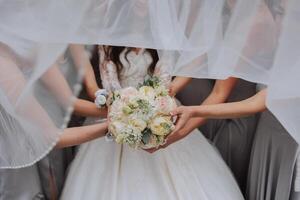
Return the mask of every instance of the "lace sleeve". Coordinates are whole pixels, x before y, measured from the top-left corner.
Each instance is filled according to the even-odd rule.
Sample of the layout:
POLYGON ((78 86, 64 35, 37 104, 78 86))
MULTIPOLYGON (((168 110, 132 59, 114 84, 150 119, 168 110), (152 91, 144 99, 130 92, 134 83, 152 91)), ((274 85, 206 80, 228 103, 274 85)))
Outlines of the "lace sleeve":
POLYGON ((171 70, 172 62, 171 55, 167 53, 163 52, 160 57, 159 61, 157 63, 155 68, 154 75, 159 77, 166 86, 169 87, 170 84, 172 79, 171 70))
POLYGON ((121 86, 118 77, 117 69, 115 64, 111 61, 110 61, 105 57, 105 53, 104 48, 106 47, 100 46, 99 47, 98 51, 99 53, 99 66, 101 77, 103 87, 108 91, 112 91, 116 90, 121 89, 121 86))

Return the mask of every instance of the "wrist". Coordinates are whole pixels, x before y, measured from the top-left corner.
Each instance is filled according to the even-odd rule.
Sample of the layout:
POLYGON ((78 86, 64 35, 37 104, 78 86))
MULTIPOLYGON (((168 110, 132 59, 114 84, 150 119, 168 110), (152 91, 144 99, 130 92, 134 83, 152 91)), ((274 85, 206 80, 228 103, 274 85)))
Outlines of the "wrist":
POLYGON ((201 105, 199 106, 195 106, 193 110, 193 117, 202 117, 207 116, 207 108, 206 110, 207 106, 205 105, 201 105))
POLYGON ((198 112, 199 106, 191 106, 190 109, 190 115, 192 118, 197 117, 198 117, 198 112))
POLYGON ((175 97, 178 91, 178 89, 175 85, 171 83, 169 89, 170 96, 175 97))
POLYGON ((88 95, 91 99, 95 99, 96 98, 95 93, 95 92, 99 90, 99 88, 98 87, 86 85, 85 87, 88 95))

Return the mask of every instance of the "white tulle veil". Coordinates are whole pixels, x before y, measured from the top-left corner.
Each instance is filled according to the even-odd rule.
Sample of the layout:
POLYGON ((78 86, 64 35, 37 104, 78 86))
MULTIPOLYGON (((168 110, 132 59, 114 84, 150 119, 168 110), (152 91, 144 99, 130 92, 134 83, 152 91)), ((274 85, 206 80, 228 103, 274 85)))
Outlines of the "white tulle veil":
POLYGON ((66 125, 72 112, 72 102, 80 88, 81 70, 72 63, 67 50, 70 43, 77 43, 90 45, 100 44, 140 47, 160 49, 160 57, 168 56, 172 61, 170 72, 174 75, 188 76, 196 78, 208 78, 223 79, 233 76, 267 85, 268 89, 267 105, 294 138, 300 142, 300 65, 300 0, 87 0, 83 1, 75 0, 48 1, 44 0, 0 0, 0 153, 0 168, 12 168, 28 166, 42 158, 53 148, 66 125))

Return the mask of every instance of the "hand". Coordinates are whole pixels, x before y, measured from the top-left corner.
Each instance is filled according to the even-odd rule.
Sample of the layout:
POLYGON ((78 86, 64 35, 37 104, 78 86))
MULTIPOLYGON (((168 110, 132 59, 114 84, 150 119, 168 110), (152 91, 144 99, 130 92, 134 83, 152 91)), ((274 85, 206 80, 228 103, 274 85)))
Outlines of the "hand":
POLYGON ((193 117, 193 112, 194 108, 190 106, 181 106, 179 107, 178 107, 173 111, 171 113, 172 116, 178 116, 179 118, 177 119, 176 126, 172 133, 169 134, 166 138, 166 143, 157 148, 143 149, 149 153, 153 153, 161 149, 163 149, 167 147, 172 144, 188 135, 190 132, 185 131, 183 128, 188 120, 193 117))
POLYGON ((181 130, 174 132, 176 131, 174 131, 167 136, 166 138, 166 142, 165 144, 160 146, 157 148, 143 149, 146 151, 151 154, 159 150, 163 149, 176 142, 188 135, 191 132, 184 131, 182 128, 181 130))
POLYGON ((171 112, 172 117, 173 116, 177 116, 178 118, 176 122, 176 125, 174 130, 173 133, 175 133, 182 129, 189 119, 193 117, 194 109, 194 107, 190 106, 180 106, 171 112))
POLYGON ((172 88, 172 84, 170 84, 169 89, 169 96, 174 97, 176 96, 176 93, 173 87, 172 88))

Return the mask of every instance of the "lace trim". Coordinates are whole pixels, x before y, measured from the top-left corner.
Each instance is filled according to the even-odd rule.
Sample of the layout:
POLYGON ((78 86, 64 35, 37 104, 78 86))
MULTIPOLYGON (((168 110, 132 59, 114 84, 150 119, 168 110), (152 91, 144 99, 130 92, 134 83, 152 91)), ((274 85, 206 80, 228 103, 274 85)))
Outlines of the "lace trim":
POLYGON ((74 109, 74 102, 76 98, 75 96, 78 96, 82 88, 82 82, 84 74, 84 70, 82 69, 81 69, 77 78, 77 80, 73 88, 74 94, 72 101, 72 102, 68 107, 64 116, 63 123, 60 128, 62 131, 60 131, 57 135, 57 136, 51 144, 45 151, 42 155, 35 159, 31 162, 26 164, 16 164, 16 166, 4 166, 0 167, 0 169, 15 169, 28 167, 33 165, 42 159, 49 154, 51 150, 55 147, 62 133, 63 133, 63 129, 67 128, 68 123, 70 119, 74 109))

